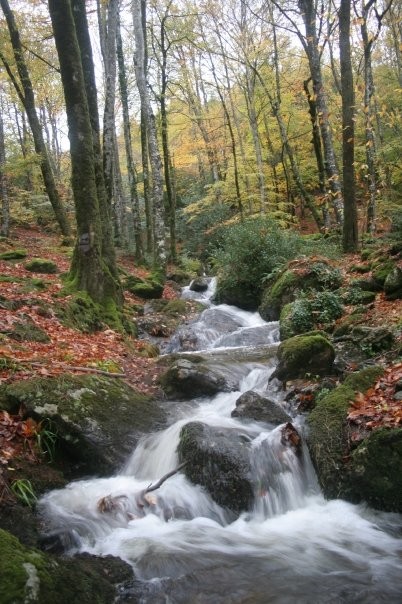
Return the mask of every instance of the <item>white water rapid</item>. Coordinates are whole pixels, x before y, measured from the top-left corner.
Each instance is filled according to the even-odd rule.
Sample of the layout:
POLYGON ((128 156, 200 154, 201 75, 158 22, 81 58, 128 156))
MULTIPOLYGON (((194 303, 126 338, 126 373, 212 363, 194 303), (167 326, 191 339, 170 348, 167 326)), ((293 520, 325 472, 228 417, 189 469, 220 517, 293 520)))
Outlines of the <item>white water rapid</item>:
MULTIPOLYGON (((73 530, 80 542, 79 550, 99 555, 109 554, 121 557, 133 566, 136 579, 119 597, 118 602, 150 604, 355 604, 402 603, 402 519, 400 515, 380 513, 363 506, 356 506, 340 500, 327 501, 321 494, 305 447, 301 457, 281 444, 280 427, 232 418, 231 413, 241 393, 251 389, 284 405, 283 394, 268 379, 274 368, 273 362, 243 361, 237 364, 228 363, 227 369, 238 381, 240 390, 182 403, 167 403, 173 412, 170 428, 142 439, 121 473, 113 477, 73 482, 64 489, 52 491, 43 498, 40 505, 52 528, 73 530), (252 465, 258 490, 254 507, 236 519, 214 501, 204 488, 191 484, 181 472, 166 480, 154 494, 156 499, 144 517, 130 519, 125 512, 100 513, 97 508, 97 500, 110 494, 126 496, 125 501, 178 466, 177 447, 181 428, 190 421, 199 421, 214 427, 229 428, 242 433, 251 443, 252 465)), ((193 328, 201 349, 222 350, 271 343, 278 338, 277 323, 266 324, 258 315, 223 305, 207 308, 193 328)), ((302 418, 296 416, 293 423, 302 431, 302 418)), ((204 298, 208 299, 213 291, 213 283, 204 298)), ((192 295, 186 287, 185 297, 192 295)))

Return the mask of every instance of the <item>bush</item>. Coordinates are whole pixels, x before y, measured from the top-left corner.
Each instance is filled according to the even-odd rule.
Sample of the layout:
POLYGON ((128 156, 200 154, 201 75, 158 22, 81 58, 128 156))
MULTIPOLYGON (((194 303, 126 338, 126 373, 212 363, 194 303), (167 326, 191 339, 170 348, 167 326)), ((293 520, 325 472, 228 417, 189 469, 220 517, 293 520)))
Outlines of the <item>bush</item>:
POLYGON ((235 304, 247 309, 256 309, 260 301, 264 278, 277 268, 296 256, 301 248, 301 237, 293 231, 283 230, 273 221, 266 218, 254 218, 232 226, 226 229, 223 238, 223 245, 221 250, 216 251, 214 260, 216 264, 218 275, 218 281, 217 300, 235 304))

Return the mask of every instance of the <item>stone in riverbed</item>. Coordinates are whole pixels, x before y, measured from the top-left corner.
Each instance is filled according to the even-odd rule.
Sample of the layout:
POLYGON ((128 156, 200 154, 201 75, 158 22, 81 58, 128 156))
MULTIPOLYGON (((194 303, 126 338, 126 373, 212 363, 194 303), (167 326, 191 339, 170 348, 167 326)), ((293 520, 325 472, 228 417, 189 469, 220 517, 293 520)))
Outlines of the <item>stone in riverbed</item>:
POLYGON ((208 396, 213 395, 219 392, 228 392, 234 389, 235 385, 231 386, 223 375, 217 371, 201 363, 195 363, 187 359, 181 358, 176 361, 160 378, 160 384, 165 393, 169 398, 188 399, 200 396, 208 396))
POLYGON ((178 451, 180 462, 187 462, 183 470, 188 479, 205 487, 213 499, 220 505, 234 512, 239 513, 250 508, 254 500, 251 468, 249 452, 250 441, 248 437, 234 430, 225 428, 217 428, 198 422, 192 422, 185 425, 181 430, 178 451))
POLYGON ((292 421, 290 417, 276 402, 264 397, 253 391, 247 391, 240 396, 236 402, 236 408, 232 411, 231 416, 235 417, 251 419, 278 425, 292 421))

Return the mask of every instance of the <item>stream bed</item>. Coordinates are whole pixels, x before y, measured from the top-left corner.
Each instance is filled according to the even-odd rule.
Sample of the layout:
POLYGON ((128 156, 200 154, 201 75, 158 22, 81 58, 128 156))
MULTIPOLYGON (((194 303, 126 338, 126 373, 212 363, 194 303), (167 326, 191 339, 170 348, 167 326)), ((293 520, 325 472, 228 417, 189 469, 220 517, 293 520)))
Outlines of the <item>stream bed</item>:
MULTIPOLYGON (((167 430, 144 436, 117 476, 77 481, 44 495, 39 507, 52 529, 70 530, 74 533, 78 550, 94 554, 119 556, 133 566, 136 580, 120 594, 118 601, 145 604, 305 604, 402 603, 402 518, 399 514, 380 513, 363 505, 357 506, 341 500, 326 501, 320 491, 306 446, 299 455, 281 443, 281 428, 264 423, 230 417, 240 394, 251 390, 273 399, 292 416, 278 383, 268 381, 276 362, 272 354, 255 354, 266 347, 274 349, 278 340, 278 323, 265 323, 257 313, 249 313, 226 305, 214 306, 208 302, 213 292, 213 282, 206 294, 198 294, 208 307, 191 328, 198 348, 210 354, 210 364, 218 364, 238 385, 238 390, 183 402, 166 402, 171 416, 167 430), (149 500, 148 508, 138 517, 130 505, 136 494, 178 466, 177 449, 181 427, 195 421, 241 434, 251 443, 251 460, 257 488, 254 507, 236 518, 216 503, 204 488, 190 483, 180 471, 167 479, 149 500), (108 495, 119 497, 124 504, 114 513, 100 513, 97 502, 108 495)), ((292 421, 301 434, 304 429, 303 416, 295 416, 292 421)), ((172 350, 179 347, 177 338, 172 340, 172 350)), ((182 296, 192 296, 186 287, 182 296)))

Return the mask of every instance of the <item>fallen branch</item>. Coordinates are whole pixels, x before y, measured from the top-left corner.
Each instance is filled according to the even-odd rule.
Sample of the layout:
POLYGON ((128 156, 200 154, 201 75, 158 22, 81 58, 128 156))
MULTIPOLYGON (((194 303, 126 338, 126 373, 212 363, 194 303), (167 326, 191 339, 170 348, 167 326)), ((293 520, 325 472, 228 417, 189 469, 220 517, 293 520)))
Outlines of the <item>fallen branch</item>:
MULTIPOLYGON (((52 366, 68 371, 79 371, 104 375, 109 377, 118 378, 123 378, 127 377, 125 373, 114 373, 99 369, 91 367, 79 366, 73 366, 62 364, 57 364, 52 366)), ((18 364, 26 364, 30 365, 34 367, 43 367, 46 363, 45 361, 41 362, 36 361, 13 359, 10 357, 8 357, 9 360, 18 364)))
POLYGON ((150 484, 143 492, 143 494, 156 490, 169 478, 180 471, 186 464, 188 462, 183 462, 175 469, 171 471, 165 475, 154 485, 150 484))

